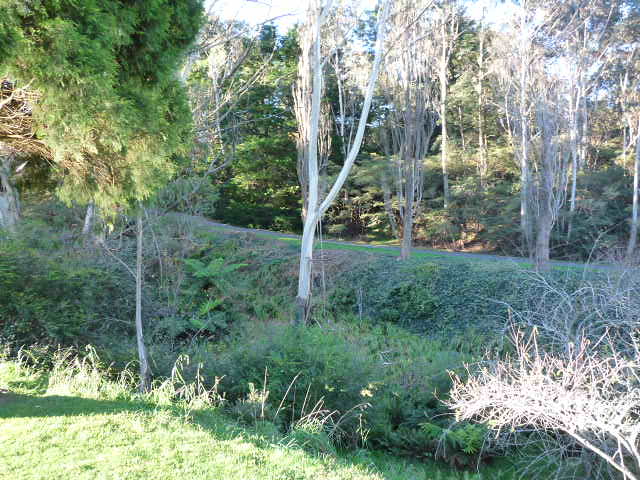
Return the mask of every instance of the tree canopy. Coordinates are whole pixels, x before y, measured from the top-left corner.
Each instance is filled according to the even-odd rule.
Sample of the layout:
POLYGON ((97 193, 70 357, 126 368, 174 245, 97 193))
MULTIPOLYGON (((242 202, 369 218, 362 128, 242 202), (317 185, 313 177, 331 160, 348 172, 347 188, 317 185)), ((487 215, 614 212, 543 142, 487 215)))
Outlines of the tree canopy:
MULTIPOLYGON (((84 202, 93 201, 101 207, 109 209, 132 200, 144 199, 165 182, 173 169, 171 159, 185 147, 191 134, 191 117, 185 92, 176 74, 186 51, 195 39, 202 23, 202 0, 147 0, 141 1, 119 0, 36 0, 28 3, 17 0, 0 0, 0 77, 9 80, 16 89, 27 87, 38 93, 38 100, 30 105, 33 132, 49 149, 57 172, 61 178, 59 192, 63 199, 84 202)), ((0 142, 9 143, 9 139, 0 137, 0 142)))

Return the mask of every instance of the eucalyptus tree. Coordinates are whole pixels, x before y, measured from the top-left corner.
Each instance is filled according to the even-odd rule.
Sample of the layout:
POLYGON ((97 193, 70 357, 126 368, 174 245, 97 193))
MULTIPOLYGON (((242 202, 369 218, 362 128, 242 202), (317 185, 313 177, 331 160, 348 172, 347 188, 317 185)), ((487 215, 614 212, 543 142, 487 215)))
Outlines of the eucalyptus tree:
POLYGON ((637 1, 633 0, 622 1, 621 15, 615 18, 613 35, 615 39, 610 49, 609 56, 611 67, 606 70, 604 75, 606 79, 603 83, 608 86, 617 99, 616 103, 620 106, 622 133, 622 164, 627 169, 627 158, 629 150, 635 150, 632 170, 633 180, 632 209, 630 221, 630 233, 627 243, 626 254, 628 259, 632 258, 636 251, 637 243, 640 202, 639 196, 640 178, 640 9, 637 1))
POLYGON ((567 91, 562 89, 562 81, 544 72, 538 72, 533 88, 535 119, 531 129, 536 133, 533 145, 533 184, 532 201, 535 214, 535 242, 534 257, 537 270, 547 268, 550 258, 550 249, 551 233, 566 198, 566 190, 572 142, 567 139, 571 122, 567 114, 566 100, 562 97, 567 91))
MULTIPOLYGON (((67 202, 93 203, 105 212, 113 214, 122 206, 136 207, 166 183, 175 170, 174 157, 184 151, 191 136, 192 122, 185 91, 177 76, 178 68, 187 49, 194 40, 201 24, 202 5, 200 0, 147 0, 133 3, 119 0, 87 0, 80 3, 70 0, 36 0, 28 6, 18 0, 0 0, 0 76, 20 85, 29 85, 38 95, 38 101, 30 104, 30 121, 33 129, 51 154, 52 162, 60 179, 59 196, 67 202)), ((140 362, 140 389, 147 390, 150 382, 150 373, 142 329, 141 288, 137 288, 136 332, 140 362)), ((137 282, 142 282, 142 273, 138 271, 137 282)))
MULTIPOLYGON (((442 96, 438 106, 438 57, 440 45, 432 41, 432 35, 438 31, 438 26, 426 12, 432 3, 428 0, 419 2, 397 1, 389 23, 394 41, 385 58, 385 68, 380 81, 380 88, 386 104, 380 126, 383 150, 393 164, 395 193, 401 225, 401 260, 410 257, 414 220, 421 207, 424 182, 423 174, 425 157, 428 151, 438 116, 437 109, 442 107, 442 96)), ((386 175, 382 177, 383 191, 388 192, 389 188, 386 175)))
MULTIPOLYGON (((320 202, 320 191, 318 149, 321 113, 322 109, 322 86, 325 79, 325 69, 332 52, 323 55, 323 39, 327 38, 327 27, 338 2, 331 0, 311 0, 309 6, 303 28, 300 33, 301 50, 310 56, 307 75, 311 78, 311 91, 307 93, 311 99, 311 108, 302 120, 303 127, 298 130, 308 130, 307 161, 306 169, 309 187, 308 191, 307 212, 303 228, 298 285, 296 323, 303 323, 307 321, 310 312, 313 245, 317 224, 334 201, 345 182, 360 150, 382 60, 385 29, 391 0, 382 0, 378 1, 376 47, 368 80, 364 89, 362 105, 355 136, 344 160, 343 166, 324 199, 320 202)), ((344 45, 353 40, 354 31, 348 31, 340 43, 344 45)))
POLYGON ((535 114, 535 100, 533 93, 536 71, 540 72, 545 70, 540 68, 547 53, 540 43, 541 35, 544 31, 552 30, 552 25, 556 16, 553 7, 547 9, 543 0, 523 0, 518 3, 516 12, 506 30, 496 35, 491 47, 491 73, 498 81, 502 95, 503 113, 507 121, 506 128, 514 148, 514 158, 520 169, 520 213, 521 249, 523 254, 533 256, 535 252, 533 199, 532 170, 534 160, 531 151, 534 134, 531 129, 531 121, 535 114))
MULTIPOLYGON (((309 161, 309 151, 311 131, 311 123, 307 120, 311 118, 313 95, 313 73, 310 63, 313 59, 311 50, 313 46, 310 35, 304 30, 312 25, 305 24, 299 27, 299 35, 302 40, 300 45, 301 51, 298 63, 298 75, 293 87, 293 104, 298 130, 296 136, 297 162, 297 172, 302 198, 302 220, 305 221, 307 214, 310 194, 309 161)), ((330 106, 325 101, 320 108, 317 136, 318 174, 321 179, 326 175, 326 170, 331 149, 332 130, 330 106)), ((320 96, 324 97, 326 83, 322 80, 320 96)), ((317 200, 320 201, 323 190, 322 186, 318 183, 319 195, 317 200)), ((340 100, 342 100, 342 92, 340 88, 340 100)), ((333 55, 340 55, 336 50, 333 55)), ((339 83, 341 89, 343 84, 339 83)))
POLYGON ((439 56, 438 69, 440 100, 439 101, 441 133, 441 161, 443 180, 444 209, 448 209, 450 201, 450 194, 448 164, 448 129, 447 116, 450 63, 455 46, 460 34, 460 24, 462 12, 459 0, 442 0, 436 2, 437 18, 437 32, 432 32, 439 40, 439 56))
POLYGON ((569 2, 560 2, 555 6, 557 19, 552 29, 545 29, 546 42, 552 47, 558 64, 565 72, 564 80, 567 84, 569 127, 572 163, 571 170, 571 190, 569 202, 569 221, 567 231, 567 239, 571 238, 572 222, 577 203, 577 184, 578 174, 585 161, 589 118, 589 102, 589 97, 598 94, 597 89, 601 86, 600 78, 609 65, 611 60, 610 49, 617 42, 615 24, 620 21, 623 7, 622 2, 603 0, 576 0, 569 2))
POLYGON ((625 50, 621 58, 622 62, 622 79, 620 93, 620 102, 622 106, 623 126, 625 133, 623 140, 623 163, 626 167, 627 148, 635 141, 635 152, 632 171, 633 178, 632 211, 630 221, 630 232, 626 250, 626 256, 630 260, 636 252, 638 231, 640 202, 639 196, 640 180, 640 43, 631 44, 631 49, 625 50))

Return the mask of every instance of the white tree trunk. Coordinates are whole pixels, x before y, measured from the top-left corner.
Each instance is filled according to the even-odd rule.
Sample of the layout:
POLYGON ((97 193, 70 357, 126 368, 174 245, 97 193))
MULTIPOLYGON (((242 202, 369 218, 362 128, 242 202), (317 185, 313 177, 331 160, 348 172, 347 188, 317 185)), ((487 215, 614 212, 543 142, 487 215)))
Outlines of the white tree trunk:
POLYGON ((636 140, 636 151, 634 163, 633 186, 633 202, 630 235, 627 247, 627 258, 631 259, 636 249, 637 244, 638 226, 639 181, 640 173, 640 114, 638 120, 638 126, 636 140))
POLYGON ((12 180, 12 169, 15 158, 13 153, 7 149, 3 149, 0 144, 0 228, 4 228, 10 231, 14 231, 20 216, 20 205, 18 192, 12 180))
POLYGON ((137 215, 137 243, 136 266, 136 308, 135 315, 136 335, 138 352, 140 367, 140 379, 139 388, 140 392, 145 393, 150 390, 151 382, 151 372, 149 364, 148 356, 144 340, 142 318, 142 293, 143 271, 142 265, 143 257, 143 231, 142 208, 140 205, 137 215))
POLYGON ((484 88, 484 44, 485 34, 483 29, 479 34, 479 51, 478 64, 479 70, 477 91, 478 89, 478 169, 480 180, 480 185, 482 189, 486 189, 486 178, 488 169, 487 162, 486 141, 484 129, 484 111, 485 107, 484 88))
POLYGON ((83 236, 87 237, 92 234, 94 222, 95 216, 95 205, 92 201, 87 207, 83 226, 82 233, 83 236))
POLYGON ((352 168, 360 149, 363 138, 383 55, 384 29, 389 9, 389 0, 385 0, 382 4, 378 20, 376 47, 372 69, 365 94, 363 106, 359 120, 357 132, 346 159, 338 176, 323 202, 318 207, 318 137, 321 103, 322 67, 323 63, 321 57, 321 27, 331 6, 331 0, 321 9, 315 12, 314 50, 312 67, 314 76, 312 109, 308 159, 309 177, 309 198, 307 215, 304 222, 300 260, 295 322, 302 325, 308 321, 311 303, 311 281, 313 254, 313 247, 316 225, 333 202, 344 184, 352 168))
POLYGON ((531 246, 533 233, 530 218, 530 184, 529 161, 529 153, 528 148, 529 144, 528 115, 528 78, 527 71, 529 67, 528 41, 526 14, 526 3, 522 1, 521 25, 520 25, 522 37, 520 56, 520 104, 519 109, 521 137, 520 141, 521 191, 521 207, 520 212, 523 241, 522 247, 525 253, 530 255, 534 252, 531 246))
POLYGON ((450 199, 448 169, 448 143, 447 120, 447 97, 448 83, 447 79, 448 59, 448 41, 446 29, 446 22, 443 17, 441 28, 441 35, 442 49, 441 53, 439 78, 440 82, 440 102, 441 138, 441 160, 443 180, 444 200, 444 208, 446 211, 449 207, 450 199))
POLYGON ((318 216, 319 180, 318 157, 318 144, 322 91, 323 72, 321 54, 321 30, 323 21, 328 13, 326 9, 330 8, 330 2, 327 6, 315 5, 319 11, 313 13, 317 16, 313 25, 311 71, 313 76, 312 87, 311 115, 309 121, 309 132, 306 163, 308 188, 306 205, 307 209, 304 221, 300 261, 297 303, 296 323, 303 324, 308 320, 310 310, 313 250, 313 246, 318 216))
POLYGON ((569 221, 567 231, 567 242, 571 239, 573 220, 573 216, 575 212, 577 203, 577 179, 582 158, 581 159, 584 126, 580 123, 586 122, 586 112, 581 110, 587 106, 583 104, 583 96, 582 79, 579 77, 575 98, 570 98, 571 105, 570 118, 570 135, 572 163, 572 176, 569 209, 569 221))

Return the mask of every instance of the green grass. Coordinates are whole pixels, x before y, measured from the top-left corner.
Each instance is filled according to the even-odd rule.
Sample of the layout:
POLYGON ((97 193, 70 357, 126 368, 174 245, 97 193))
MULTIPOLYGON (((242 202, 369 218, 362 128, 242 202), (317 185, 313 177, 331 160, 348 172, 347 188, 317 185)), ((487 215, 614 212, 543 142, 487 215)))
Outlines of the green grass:
MULTIPOLYGON (((361 245, 348 242, 326 240, 321 243, 323 248, 329 250, 341 250, 388 256, 399 256, 400 248, 395 241, 364 243, 361 245)), ((412 249, 411 258, 416 259, 444 261, 448 263, 458 262, 463 263, 481 263, 510 262, 496 254, 495 259, 486 257, 491 253, 474 256, 474 253, 462 254, 465 252, 450 252, 424 251, 417 249, 412 249)), ((561 260, 553 260, 552 269, 563 271, 581 271, 586 267, 590 269, 600 268, 596 265, 592 265, 568 262, 561 260)), ((302 239, 285 236, 277 236, 257 231, 251 234, 259 238, 281 242, 296 247, 300 247, 302 239)), ((529 271, 535 267, 531 261, 511 261, 513 265, 529 271)), ((222 234, 230 234, 227 228, 207 225, 207 230, 213 230, 222 234)), ((317 250, 321 246, 320 242, 316 242, 315 246, 317 250)))
POLYGON ((123 389, 102 380, 99 388, 82 388, 83 382, 90 387, 93 381, 91 371, 80 369, 72 383, 66 384, 12 362, 4 361, 0 363, 0 460, 0 479, 127 479, 288 480, 321 479, 344 480, 400 480, 509 479, 512 475, 496 470, 475 474, 453 472, 435 464, 421 464, 363 450, 345 455, 331 456, 308 453, 271 429, 247 428, 241 426, 215 408, 192 409, 174 404, 145 401, 136 395, 126 395, 123 389), (93 395, 87 393, 93 390, 101 392, 93 395))

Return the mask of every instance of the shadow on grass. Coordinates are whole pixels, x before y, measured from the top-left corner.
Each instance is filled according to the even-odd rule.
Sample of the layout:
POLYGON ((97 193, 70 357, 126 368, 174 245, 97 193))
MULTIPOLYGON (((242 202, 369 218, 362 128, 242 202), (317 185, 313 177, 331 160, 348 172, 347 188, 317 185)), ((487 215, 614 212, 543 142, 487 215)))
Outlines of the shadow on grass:
POLYGON ((45 396, 37 396, 18 394, 10 392, 0 395, 0 419, 19 418, 27 418, 86 415, 112 414, 124 412, 147 411, 154 409, 151 405, 140 403, 134 403, 124 400, 120 401, 98 400, 72 396, 51 395, 45 396))
MULTIPOLYGON (((54 395, 36 396, 0 391, 0 421, 15 418, 35 418, 89 416, 128 413, 139 413, 153 415, 154 411, 160 410, 170 413, 176 420, 185 421, 187 416, 190 423, 208 431, 220 441, 230 440, 239 437, 258 448, 271 448, 275 440, 265 437, 251 427, 243 426, 223 415, 216 408, 188 411, 176 406, 158 406, 154 404, 125 400, 99 400, 74 396, 54 395)), ((512 480, 512 476, 503 471, 491 469, 481 476, 471 475, 467 476, 463 473, 450 470, 436 464, 416 462, 394 458, 378 453, 372 452, 361 458, 357 455, 345 453, 339 455, 338 462, 343 465, 357 465, 367 468, 374 466, 380 478, 392 480, 408 478, 401 473, 413 465, 418 470, 412 470, 430 480, 452 480, 473 479, 512 480)))

